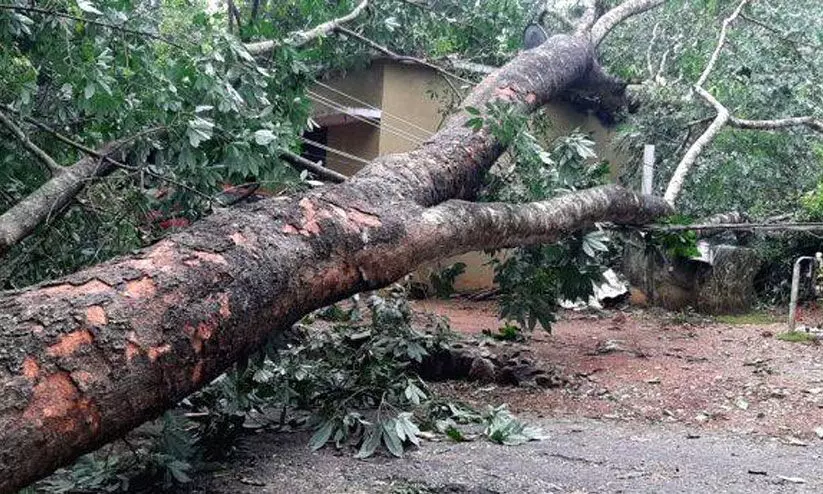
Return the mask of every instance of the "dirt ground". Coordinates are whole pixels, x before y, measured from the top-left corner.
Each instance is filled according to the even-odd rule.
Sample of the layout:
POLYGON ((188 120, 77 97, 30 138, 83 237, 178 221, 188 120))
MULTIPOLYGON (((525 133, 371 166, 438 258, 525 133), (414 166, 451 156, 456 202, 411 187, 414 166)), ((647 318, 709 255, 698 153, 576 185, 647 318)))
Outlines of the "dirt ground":
MULTIPOLYGON (((435 383, 436 391, 478 405, 508 403, 514 412, 542 428, 549 438, 517 447, 502 447, 483 441, 467 443, 427 442, 400 461, 378 456, 363 462, 334 450, 307 451, 307 433, 288 434, 264 433, 242 439, 239 455, 223 470, 201 477, 189 490, 200 493, 376 493, 399 494, 446 493, 501 494, 505 493, 726 492, 753 493, 796 492, 823 492, 823 416, 823 346, 779 341, 775 336, 784 329, 782 324, 724 324, 653 311, 619 310, 595 314, 566 311, 551 333, 535 332, 529 347, 530 358, 545 366, 556 366, 569 384, 558 388, 515 388, 464 382, 435 383)), ((451 300, 415 302, 416 309, 448 316, 454 329, 469 335, 500 327, 495 303, 451 300)))
MULTIPOLYGON (((508 403, 513 411, 551 418, 598 418, 681 423, 701 428, 760 434, 807 440, 817 440, 815 429, 823 427, 823 346, 785 342, 775 336, 786 329, 783 323, 735 325, 703 322, 693 325, 665 312, 617 311, 595 315, 566 311, 554 326, 552 335, 536 330, 530 346, 534 359, 558 367, 560 373, 572 379, 571 386, 546 390, 505 387, 479 387, 475 384, 455 382, 437 385, 441 393, 464 397, 475 403, 508 403)), ((470 334, 500 327, 495 302, 417 301, 416 308, 447 316, 455 330, 470 334)))

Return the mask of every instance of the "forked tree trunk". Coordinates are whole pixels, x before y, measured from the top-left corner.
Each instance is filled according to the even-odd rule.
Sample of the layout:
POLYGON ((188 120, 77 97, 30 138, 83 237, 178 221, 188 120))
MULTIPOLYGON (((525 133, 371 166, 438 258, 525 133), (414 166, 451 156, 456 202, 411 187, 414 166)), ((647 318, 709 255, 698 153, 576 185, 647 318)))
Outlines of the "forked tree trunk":
MULTIPOLYGON (((131 255, 121 257, 70 276, 21 291, 0 293, 0 492, 12 492, 157 415, 216 376, 240 358, 256 350, 271 333, 286 328, 308 312, 358 292, 377 288, 395 281, 421 263, 465 251, 551 241, 595 222, 644 223, 669 210, 661 199, 643 198, 613 186, 589 190, 542 203, 519 205, 469 203, 452 199, 472 200, 486 171, 503 149, 485 129, 475 133, 465 127, 466 113, 461 112, 417 151, 380 158, 348 182, 291 197, 277 198, 212 215, 187 230, 131 255)), ((505 100, 528 113, 571 86, 596 85, 602 74, 596 67, 588 37, 555 36, 540 47, 524 53, 480 84, 464 104, 483 109, 487 101, 505 100)))

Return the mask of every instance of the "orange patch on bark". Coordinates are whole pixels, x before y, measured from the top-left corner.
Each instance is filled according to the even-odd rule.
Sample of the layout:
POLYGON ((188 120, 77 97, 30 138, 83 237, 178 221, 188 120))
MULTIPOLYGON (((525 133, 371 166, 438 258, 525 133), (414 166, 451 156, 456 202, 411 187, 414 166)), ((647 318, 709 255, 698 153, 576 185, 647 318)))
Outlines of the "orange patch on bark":
POLYGON ((218 295, 218 298, 220 306, 219 313, 222 318, 225 319, 229 318, 231 316, 229 296, 228 293, 223 292, 218 295))
POLYGON ((100 421, 99 413, 89 399, 83 397, 66 372, 59 372, 50 375, 40 381, 33 389, 32 395, 27 408, 22 415, 23 419, 45 426, 50 431, 62 434, 85 432, 95 432, 99 429, 100 421))
POLYGON ((500 87, 495 90, 495 95, 497 98, 509 101, 513 101, 517 97, 517 93, 510 87, 506 86, 507 87, 500 87))
POLYGON ((361 212, 354 210, 348 212, 348 218, 355 223, 362 226, 369 227, 377 227, 381 226, 381 222, 378 216, 361 212))
POLYGON ((135 357, 139 355, 140 351, 139 346, 131 342, 127 342, 126 345, 125 356, 127 362, 131 362, 135 357))
POLYGON ((230 237, 232 241, 233 241, 235 245, 245 245, 247 242, 246 238, 239 232, 236 232, 232 234, 231 233, 230 237))
POLYGON ((32 356, 27 356, 24 360, 22 364, 22 369, 23 375, 27 378, 31 380, 35 380, 39 373, 40 367, 36 360, 32 356))
POLYGON ((125 296, 132 298, 149 298, 154 296, 156 292, 156 285, 152 278, 146 276, 141 279, 127 282, 125 290, 125 296))
POLYGON ((192 382, 196 384, 202 381, 203 377, 203 370, 204 364, 201 359, 195 366, 192 373, 192 382))
POLYGON ((190 338, 193 351, 198 354, 202 352, 204 342, 212 337, 216 324, 211 321, 199 323, 196 328, 190 325, 185 325, 183 330, 190 338))
MULTIPOLYGON (((88 295, 104 293, 110 291, 112 288, 108 285, 98 280, 92 280, 80 285, 64 284, 43 288, 39 292, 47 296, 88 295)), ((37 294, 38 292, 30 292, 32 294, 37 294)))
POLYGON ((222 255, 204 251, 195 251, 194 254, 197 258, 205 262, 223 265, 228 265, 228 263, 222 255))
POLYGON ((88 324, 95 326, 105 326, 108 322, 107 316, 105 310, 100 305, 94 305, 96 306, 91 306, 86 309, 86 320, 88 324))
POLYGON ((168 344, 165 344, 153 347, 150 347, 147 351, 148 359, 153 363, 157 361, 159 357, 166 353, 167 353, 171 350, 171 346, 168 344))
POLYGON ((320 233, 320 227, 318 223, 318 213, 315 206, 308 198, 304 198, 299 203, 299 204, 303 210, 303 223, 300 232, 302 235, 307 236, 320 233))
POLYGON ((75 383, 77 383, 82 386, 86 386, 96 381, 97 379, 93 373, 83 370, 76 370, 71 373, 71 376, 75 383))
POLYGON ((93 340, 93 336, 89 331, 84 329, 70 333, 61 337, 58 342, 48 347, 47 354, 54 357, 66 357, 71 355, 77 351, 82 345, 90 344, 93 340))

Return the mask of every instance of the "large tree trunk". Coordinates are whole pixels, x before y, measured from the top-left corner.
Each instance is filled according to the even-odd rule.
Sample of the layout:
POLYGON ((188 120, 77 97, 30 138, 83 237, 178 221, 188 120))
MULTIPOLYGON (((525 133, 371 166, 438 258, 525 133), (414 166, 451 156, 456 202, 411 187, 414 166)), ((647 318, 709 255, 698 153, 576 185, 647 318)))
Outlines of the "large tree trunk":
MULTIPOLYGON (((230 364, 259 348, 271 333, 288 327, 309 311, 361 291, 378 288, 397 280, 420 263, 469 250, 551 241, 598 221, 644 223, 669 210, 662 199, 640 197, 614 186, 585 191, 547 202, 524 205, 475 204, 451 199, 473 199, 483 174, 503 149, 485 129, 475 133, 465 127, 466 113, 461 112, 419 150, 378 159, 350 181, 296 196, 277 198, 215 214, 184 231, 136 253, 30 289, 0 293, 0 492, 12 492, 155 416, 224 371, 230 364)), ((528 113, 571 86, 597 84, 592 42, 585 36, 555 36, 538 48, 526 52, 481 83, 464 104, 482 109, 491 100, 506 100, 528 113)))

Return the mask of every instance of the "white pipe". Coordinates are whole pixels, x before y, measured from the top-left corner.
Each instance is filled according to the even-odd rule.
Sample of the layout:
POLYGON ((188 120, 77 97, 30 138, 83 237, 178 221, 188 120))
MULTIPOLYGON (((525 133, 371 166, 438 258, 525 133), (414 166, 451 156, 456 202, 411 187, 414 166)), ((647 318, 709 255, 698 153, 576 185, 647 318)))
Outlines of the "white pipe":
POLYGON ((799 257, 795 262, 793 267, 791 291, 789 312, 788 331, 794 331, 796 326, 796 309, 798 300, 799 285, 801 265, 803 261, 818 261, 814 264, 818 264, 822 254, 817 253, 817 257, 805 256, 799 257))

